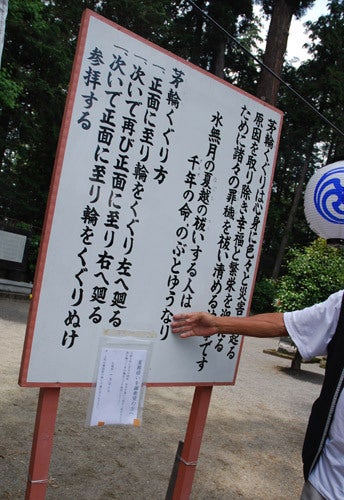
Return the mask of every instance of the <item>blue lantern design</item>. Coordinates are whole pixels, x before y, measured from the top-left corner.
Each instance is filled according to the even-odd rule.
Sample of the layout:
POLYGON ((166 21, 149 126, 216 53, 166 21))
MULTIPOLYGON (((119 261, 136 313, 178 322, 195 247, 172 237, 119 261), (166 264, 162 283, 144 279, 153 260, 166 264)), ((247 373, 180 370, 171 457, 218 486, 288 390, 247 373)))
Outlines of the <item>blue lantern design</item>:
POLYGON ((344 185, 341 184, 341 177, 344 178, 344 166, 331 170, 323 175, 317 183, 314 192, 314 203, 317 210, 322 217, 328 221, 337 224, 344 224, 344 185))
POLYGON ((344 161, 340 161, 321 168, 313 175, 307 185, 305 193, 305 212, 306 218, 312 230, 317 234, 332 243, 344 243, 344 161))

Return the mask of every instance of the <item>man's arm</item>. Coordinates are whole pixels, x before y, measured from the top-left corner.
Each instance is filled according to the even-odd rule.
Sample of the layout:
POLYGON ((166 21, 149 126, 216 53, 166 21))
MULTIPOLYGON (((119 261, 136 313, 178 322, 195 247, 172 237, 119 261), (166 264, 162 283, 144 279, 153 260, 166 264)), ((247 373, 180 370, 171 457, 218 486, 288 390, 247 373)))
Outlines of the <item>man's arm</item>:
POLYGON ((209 336, 215 334, 237 334, 254 337, 276 337, 288 335, 283 318, 283 313, 267 313, 246 317, 216 316, 203 312, 196 312, 194 313, 184 313, 175 315, 171 324, 172 333, 179 334, 180 337, 185 338, 192 336, 209 336))

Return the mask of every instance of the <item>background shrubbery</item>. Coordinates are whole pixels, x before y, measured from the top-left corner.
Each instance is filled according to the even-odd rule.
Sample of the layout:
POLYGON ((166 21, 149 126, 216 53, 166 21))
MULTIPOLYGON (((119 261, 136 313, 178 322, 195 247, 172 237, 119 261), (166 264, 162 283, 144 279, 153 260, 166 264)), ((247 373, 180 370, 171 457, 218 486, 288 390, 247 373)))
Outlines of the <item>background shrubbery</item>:
POLYGON ((264 279, 256 283, 252 304, 252 313, 270 312, 274 310, 278 311, 297 310, 323 301, 333 293, 344 288, 344 249, 328 245, 324 239, 319 238, 308 246, 298 249, 291 249, 288 254, 287 263, 287 273, 277 281, 269 279, 264 279))

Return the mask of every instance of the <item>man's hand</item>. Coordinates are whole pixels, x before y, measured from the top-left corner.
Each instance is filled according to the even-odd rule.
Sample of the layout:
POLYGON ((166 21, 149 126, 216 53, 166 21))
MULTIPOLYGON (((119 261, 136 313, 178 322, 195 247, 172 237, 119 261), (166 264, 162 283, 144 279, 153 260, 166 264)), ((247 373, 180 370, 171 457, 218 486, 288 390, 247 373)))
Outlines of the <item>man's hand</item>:
POLYGON ((202 312, 196 312, 194 313, 185 313, 174 315, 173 320, 171 324, 172 333, 181 335, 179 337, 186 338, 192 336, 209 336, 217 333, 215 321, 216 321, 216 317, 208 313, 202 312))

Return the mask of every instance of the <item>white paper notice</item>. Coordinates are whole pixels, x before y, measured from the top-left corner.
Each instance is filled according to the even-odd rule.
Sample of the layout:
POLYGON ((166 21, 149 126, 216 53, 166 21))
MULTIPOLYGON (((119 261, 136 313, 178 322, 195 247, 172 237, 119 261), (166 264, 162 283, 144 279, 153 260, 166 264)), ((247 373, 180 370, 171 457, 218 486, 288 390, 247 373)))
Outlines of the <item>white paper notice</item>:
POLYGON ((136 350, 104 347, 101 352, 98 375, 90 421, 90 426, 97 426, 118 424, 140 426, 140 419, 138 415, 141 397, 144 369, 147 355, 147 351, 143 349, 136 350))
POLYGON ((7 231, 0 230, 0 259, 21 263, 23 259, 27 237, 16 233, 12 233, 7 231))

